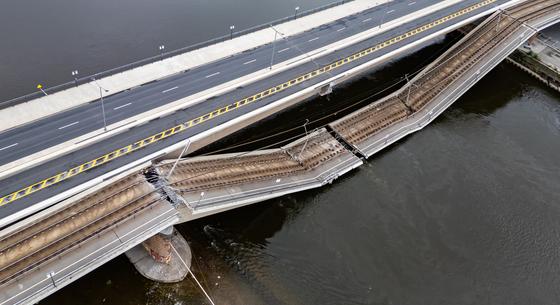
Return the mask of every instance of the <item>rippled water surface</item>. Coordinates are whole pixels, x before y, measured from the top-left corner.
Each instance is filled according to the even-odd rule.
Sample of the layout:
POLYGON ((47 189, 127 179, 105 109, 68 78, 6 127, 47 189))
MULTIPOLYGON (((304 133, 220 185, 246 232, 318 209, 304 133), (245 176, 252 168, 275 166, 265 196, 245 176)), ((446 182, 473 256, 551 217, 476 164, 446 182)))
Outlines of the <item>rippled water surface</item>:
MULTIPOLYGON (((190 243, 195 254, 194 271, 218 304, 560 304, 560 96, 509 65, 502 63, 429 127, 401 141, 365 162, 364 166, 324 188, 288 196, 178 226, 190 243)), ((324 1, 227 1, 131 0, 69 1, 12 0, 7 3, 11 10, 0 10, 0 41, 4 50, 0 62, 2 97, 14 96, 26 92, 39 79, 55 83, 68 80, 68 73, 77 65, 85 74, 153 54, 159 44, 164 42, 172 48, 220 35, 232 23, 248 26, 289 14, 297 4, 306 8, 328 3, 324 1)), ((153 283, 139 276, 126 258, 121 256, 45 300, 40 304, 206 304, 204 297, 190 280, 171 285, 153 283)), ((397 78, 424 64, 458 37, 450 35, 447 39, 399 60, 336 91, 328 98, 315 99, 211 146, 210 151, 300 125, 307 119, 316 119, 356 103, 363 96, 379 91, 397 78)), ((273 139, 240 148, 251 149, 280 140, 273 139)), ((558 28, 548 34, 560 38, 558 28)), ((299 134, 300 128, 284 137, 299 134)))

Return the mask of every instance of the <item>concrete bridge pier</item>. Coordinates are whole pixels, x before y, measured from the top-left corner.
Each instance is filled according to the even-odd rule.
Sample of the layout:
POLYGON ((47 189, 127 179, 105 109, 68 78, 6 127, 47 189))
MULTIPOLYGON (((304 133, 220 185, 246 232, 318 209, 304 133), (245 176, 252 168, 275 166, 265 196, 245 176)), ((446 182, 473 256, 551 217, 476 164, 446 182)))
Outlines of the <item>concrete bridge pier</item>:
POLYGON ((136 246, 125 253, 140 274, 151 280, 164 283, 173 283, 182 281, 188 275, 191 264, 192 255, 188 243, 174 227, 170 226, 159 233, 151 237, 142 243, 136 246))

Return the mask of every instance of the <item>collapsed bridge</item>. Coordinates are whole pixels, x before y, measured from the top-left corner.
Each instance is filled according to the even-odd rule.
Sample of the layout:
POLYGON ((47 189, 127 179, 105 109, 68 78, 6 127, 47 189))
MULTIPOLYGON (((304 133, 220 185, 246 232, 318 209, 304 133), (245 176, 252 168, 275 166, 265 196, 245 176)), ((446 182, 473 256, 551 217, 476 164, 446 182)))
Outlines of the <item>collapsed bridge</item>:
POLYGON ((291 193, 323 186, 362 164, 363 160, 407 135, 425 127, 479 80, 538 30, 560 21, 560 0, 540 0, 525 3, 491 16, 396 92, 307 135, 301 139, 280 148, 252 152, 187 158, 178 161, 166 160, 153 164, 147 163, 127 175, 113 179, 83 195, 56 206, 30 220, 2 232, 0 236, 0 304, 24 304, 45 296, 160 231, 175 224, 291 193))

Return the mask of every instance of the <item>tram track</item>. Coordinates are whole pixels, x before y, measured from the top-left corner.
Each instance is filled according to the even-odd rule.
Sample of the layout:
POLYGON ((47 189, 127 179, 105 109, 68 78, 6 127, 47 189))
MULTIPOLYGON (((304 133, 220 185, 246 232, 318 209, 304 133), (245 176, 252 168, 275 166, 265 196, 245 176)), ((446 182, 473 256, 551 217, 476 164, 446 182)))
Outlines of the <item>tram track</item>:
POLYGON ((156 192, 155 188, 144 179, 140 173, 120 180, 116 183, 80 200, 59 212, 39 220, 12 234, 8 234, 0 239, 0 285, 18 277, 89 239, 117 225, 137 213, 164 199, 156 192))
POLYGON ((332 124, 332 128, 348 143, 354 147, 393 125, 403 121, 424 109, 427 105, 456 81, 481 61, 486 53, 490 52, 513 35, 528 22, 539 18, 553 10, 557 10, 560 6, 560 0, 537 0, 523 3, 505 11, 497 13, 486 20, 483 25, 467 36, 458 44, 419 74, 396 93, 380 101, 367 106, 332 124))

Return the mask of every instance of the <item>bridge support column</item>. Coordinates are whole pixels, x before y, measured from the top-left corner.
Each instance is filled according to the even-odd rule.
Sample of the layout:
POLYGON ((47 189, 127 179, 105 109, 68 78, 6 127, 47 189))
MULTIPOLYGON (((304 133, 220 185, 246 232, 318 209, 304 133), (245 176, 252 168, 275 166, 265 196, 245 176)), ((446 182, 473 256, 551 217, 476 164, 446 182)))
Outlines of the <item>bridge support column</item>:
POLYGON ((172 236, 175 231, 173 226, 171 226, 161 231, 160 234, 167 236, 172 236))
POLYGON ((140 244, 125 253, 140 274, 151 280, 164 283, 172 283, 181 281, 187 276, 190 268, 192 255, 187 242, 173 226, 171 226, 140 244))

